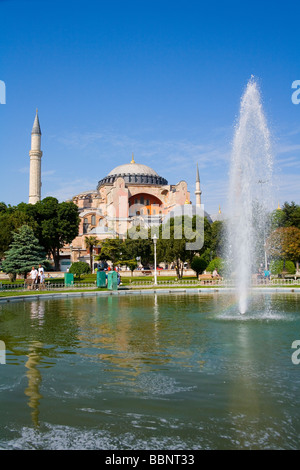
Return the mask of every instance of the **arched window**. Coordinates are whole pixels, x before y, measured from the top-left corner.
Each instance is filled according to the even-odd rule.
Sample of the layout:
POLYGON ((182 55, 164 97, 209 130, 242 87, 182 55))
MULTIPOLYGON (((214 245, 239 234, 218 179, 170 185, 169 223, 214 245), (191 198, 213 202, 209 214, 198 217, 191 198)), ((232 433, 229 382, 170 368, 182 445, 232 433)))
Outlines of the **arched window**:
POLYGON ((92 215, 91 220, 91 225, 96 225, 96 216, 94 215, 92 215))
POLYGON ((84 218, 83 225, 83 233, 87 233, 88 231, 89 226, 88 219, 86 218, 84 218))

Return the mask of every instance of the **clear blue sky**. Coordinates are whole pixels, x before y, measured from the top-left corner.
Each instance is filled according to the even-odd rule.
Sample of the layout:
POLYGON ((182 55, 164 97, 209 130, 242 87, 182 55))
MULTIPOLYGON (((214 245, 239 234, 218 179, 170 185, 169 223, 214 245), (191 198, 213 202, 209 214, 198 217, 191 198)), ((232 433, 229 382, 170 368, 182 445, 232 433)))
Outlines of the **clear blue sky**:
POLYGON ((1 145, 0 201, 13 204, 28 200, 30 135, 37 106, 42 130, 42 197, 52 195, 63 201, 81 191, 95 189, 98 181, 117 165, 130 161, 133 151, 137 162, 148 164, 172 184, 186 179, 194 201, 196 163, 198 162, 205 209, 212 214, 225 206, 231 146, 241 96, 251 75, 257 77, 260 85, 265 113, 273 136, 276 177, 276 202, 293 201, 300 203, 300 106, 292 103, 292 81, 300 79, 300 52, 299 48, 300 6, 296 1, 275 2, 254 0, 250 2, 232 1, 157 0, 37 1, 0 0, 0 79, 6 83, 6 105, 0 105, 1 145))

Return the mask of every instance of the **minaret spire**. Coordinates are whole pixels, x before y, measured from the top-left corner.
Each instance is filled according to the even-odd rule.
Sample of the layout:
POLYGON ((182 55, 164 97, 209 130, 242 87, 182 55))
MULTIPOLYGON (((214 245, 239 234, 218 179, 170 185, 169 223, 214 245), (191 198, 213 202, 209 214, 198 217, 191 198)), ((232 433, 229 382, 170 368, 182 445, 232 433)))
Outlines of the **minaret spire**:
POLYGON ((38 114, 38 110, 36 108, 36 113, 31 134, 31 148, 29 152, 30 160, 30 165, 29 188, 29 203, 34 204, 41 200, 41 159, 42 155, 41 146, 41 132, 38 114))
POLYGON ((201 204, 201 196, 202 192, 200 188, 200 181, 199 172, 198 163, 197 163, 196 180, 196 188, 195 192, 196 200, 196 206, 202 205, 201 204))
POLYGON ((36 109, 36 114, 32 130, 31 134, 41 135, 41 131, 40 126, 38 115, 38 109, 36 109))

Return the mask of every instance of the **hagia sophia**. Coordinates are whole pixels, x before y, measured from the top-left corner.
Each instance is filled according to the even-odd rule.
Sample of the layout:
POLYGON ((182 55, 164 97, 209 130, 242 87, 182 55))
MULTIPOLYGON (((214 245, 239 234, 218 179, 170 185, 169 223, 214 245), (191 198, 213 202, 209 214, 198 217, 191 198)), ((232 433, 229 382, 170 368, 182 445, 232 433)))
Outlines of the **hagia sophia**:
MULTIPOLYGON (((173 213, 180 207, 191 204, 190 192, 185 181, 181 181, 176 184, 169 184, 167 180, 158 174, 155 170, 144 164, 136 162, 132 153, 131 161, 118 166, 111 170, 108 175, 102 178, 94 190, 81 192, 70 199, 77 205, 80 218, 79 233, 70 246, 66 246, 61 252, 61 270, 65 271, 73 261, 89 261, 89 256, 85 244, 85 237, 93 236, 102 241, 107 238, 124 237, 129 229, 135 225, 142 225, 147 228, 162 223, 168 214, 173 213)), ((36 112, 31 137, 29 189, 29 203, 34 204, 41 199, 41 130, 37 110, 36 112)), ((197 164, 195 192, 196 207, 201 207, 201 194, 199 172, 197 164)), ((219 217, 221 212, 219 208, 219 217)))

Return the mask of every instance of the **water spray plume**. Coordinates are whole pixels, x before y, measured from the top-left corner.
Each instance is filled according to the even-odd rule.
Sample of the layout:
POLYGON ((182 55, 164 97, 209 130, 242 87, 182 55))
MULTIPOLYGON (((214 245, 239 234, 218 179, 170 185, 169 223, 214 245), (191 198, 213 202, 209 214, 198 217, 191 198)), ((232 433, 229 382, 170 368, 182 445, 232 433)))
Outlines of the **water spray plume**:
POLYGON ((240 313, 243 314, 247 311, 248 299, 252 273, 256 271, 264 259, 264 248, 267 216, 267 212, 272 206, 272 175, 273 161, 270 134, 262 108, 261 98, 258 86, 252 75, 241 101, 239 119, 236 126, 232 148, 230 174, 229 197, 228 252, 228 264, 231 274, 234 275, 240 313))

